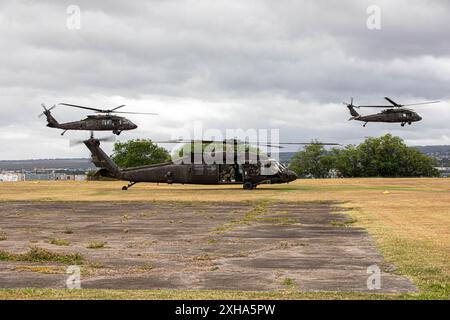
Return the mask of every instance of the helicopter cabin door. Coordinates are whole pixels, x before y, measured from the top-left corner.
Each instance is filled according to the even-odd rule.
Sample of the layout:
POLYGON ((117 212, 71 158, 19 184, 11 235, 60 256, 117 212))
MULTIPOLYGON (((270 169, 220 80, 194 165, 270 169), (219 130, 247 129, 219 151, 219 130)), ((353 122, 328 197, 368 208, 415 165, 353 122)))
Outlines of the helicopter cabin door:
POLYGON ((191 171, 192 183, 205 184, 216 184, 218 181, 218 176, 217 165, 213 164, 209 165, 205 164, 195 164, 191 166, 191 171))
POLYGON ((223 184, 232 183, 242 182, 243 180, 243 173, 242 166, 237 164, 220 164, 222 165, 218 165, 219 171, 219 183, 223 184))

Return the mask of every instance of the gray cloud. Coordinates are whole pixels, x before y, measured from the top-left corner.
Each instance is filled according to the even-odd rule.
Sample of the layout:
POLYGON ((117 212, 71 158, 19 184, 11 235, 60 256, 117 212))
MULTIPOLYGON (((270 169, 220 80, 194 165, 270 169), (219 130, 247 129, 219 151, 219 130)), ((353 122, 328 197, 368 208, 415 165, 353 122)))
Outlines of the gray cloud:
MULTIPOLYGON (((410 144, 434 143, 439 144, 450 143, 450 131, 447 120, 450 115, 450 40, 445 31, 449 29, 450 6, 448 1, 407 0, 393 1, 255 1, 132 1, 6 1, 0 2, 0 60, 0 90, 2 97, 0 112, 0 142, 12 147, 0 150, 1 159, 78 156, 84 156, 88 153, 81 147, 69 149, 67 140, 71 137, 83 137, 84 133, 71 133, 61 138, 57 131, 46 128, 42 120, 37 119, 41 102, 52 104, 64 101, 95 106, 112 106, 124 103, 131 109, 160 112, 157 118, 133 118, 141 126, 137 131, 125 133, 123 139, 134 137, 168 138, 177 129, 190 126, 193 121, 201 120, 206 128, 279 128, 284 140, 310 140, 314 138, 343 143, 357 143, 366 136, 377 136, 387 132, 400 135, 410 144), (412 102, 423 99, 441 99, 443 104, 418 108, 425 118, 422 122, 404 128, 388 124, 374 124, 362 129, 360 123, 347 122, 348 114, 341 102, 353 95, 358 103, 380 103, 385 95, 392 96, 400 102, 412 102), (71 4, 79 5, 82 11, 81 30, 68 30, 66 26, 66 7, 71 4), (371 31, 366 28, 367 7, 373 4, 381 7, 381 30, 371 31)), ((54 115, 63 121, 69 121, 85 116, 81 111, 57 108, 54 115)))

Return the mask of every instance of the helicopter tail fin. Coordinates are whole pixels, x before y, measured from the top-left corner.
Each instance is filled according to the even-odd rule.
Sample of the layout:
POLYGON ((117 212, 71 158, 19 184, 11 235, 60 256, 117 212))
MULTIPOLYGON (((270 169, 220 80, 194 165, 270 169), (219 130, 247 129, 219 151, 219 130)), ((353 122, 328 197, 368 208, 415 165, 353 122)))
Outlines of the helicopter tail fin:
POLYGON ((42 105, 44 112, 38 116, 40 117, 45 116, 47 121, 47 126, 50 127, 58 127, 59 125, 58 121, 52 116, 51 111, 52 110, 57 107, 56 106, 55 104, 53 107, 47 109, 47 108, 43 103, 42 105))
POLYGON ((90 140, 83 141, 84 143, 91 152, 92 156, 92 160, 96 167, 100 168, 102 169, 98 172, 101 176, 120 179, 121 174, 121 170, 119 168, 110 157, 108 157, 106 153, 100 148, 100 140, 92 138, 88 139, 90 140))
POLYGON ((353 120, 359 118, 360 116, 360 114, 355 110, 353 105, 351 104, 347 105, 348 108, 352 117, 348 120, 353 120))
POLYGON ((45 113, 48 124, 46 125, 49 127, 57 127, 59 124, 57 120, 51 115, 50 111, 46 111, 45 113))

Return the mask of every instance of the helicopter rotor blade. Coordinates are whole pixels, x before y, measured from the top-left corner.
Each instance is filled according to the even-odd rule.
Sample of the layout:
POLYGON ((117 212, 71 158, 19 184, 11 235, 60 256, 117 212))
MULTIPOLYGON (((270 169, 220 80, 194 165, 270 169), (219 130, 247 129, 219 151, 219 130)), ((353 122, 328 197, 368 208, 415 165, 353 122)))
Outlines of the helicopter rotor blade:
POLYGON ((83 144, 84 142, 84 140, 70 140, 69 142, 69 146, 72 147, 83 144))
POLYGON ((403 106, 407 106, 422 105, 429 104, 440 103, 440 101, 430 101, 426 102, 416 103, 403 105, 403 106))
POLYGON ((400 107, 403 105, 399 104, 398 104, 394 101, 388 97, 384 97, 385 101, 386 100, 396 107, 400 107))
POLYGON ((38 118, 42 118, 45 114, 46 113, 43 113, 47 111, 47 109, 44 103, 42 103, 41 106, 43 107, 44 111, 44 112, 40 114, 39 113, 38 118))
POLYGON ((262 143, 250 141, 232 140, 189 140, 176 139, 172 140, 168 140, 152 141, 154 143, 225 143, 230 144, 235 142, 240 145, 247 144, 245 145, 266 146, 279 148, 283 148, 282 144, 283 145, 341 145, 337 143, 332 143, 310 142, 279 142, 275 144, 267 143, 262 143))
POLYGON ((94 108, 88 107, 77 105, 63 103, 59 103, 59 105, 62 105, 72 107, 83 109, 89 110, 101 113, 108 113, 109 110, 105 110, 94 108))
POLYGON ((343 104, 347 106, 347 107, 351 107, 358 108, 361 106, 357 106, 353 104, 354 100, 353 96, 352 98, 351 96, 350 103, 344 101, 343 104))
MULTIPOLYGON (((100 142, 114 142, 116 141, 116 137, 114 136, 109 136, 101 138, 93 138, 91 135, 91 139, 94 139, 100 142)), ((82 144, 87 140, 85 139, 83 140, 70 140, 69 143, 70 147, 73 147, 82 144)))
POLYGON ((48 109, 46 108, 45 104, 42 103, 41 106, 43 107, 44 111, 44 112, 38 115, 38 118, 42 118, 45 114, 45 112, 48 112, 56 108, 56 105, 54 105, 48 109))
POLYGON ((390 105, 361 105, 359 106, 357 107, 360 108, 362 107, 363 108, 392 108, 392 106, 390 105))
MULTIPOLYGON (((424 102, 409 104, 403 104, 405 105, 397 104, 393 106, 395 107, 404 107, 417 105, 432 104, 441 102, 439 101, 427 101, 429 102, 424 102)), ((392 106, 388 105, 362 105, 358 107, 369 108, 392 108, 392 106)))
POLYGON ((106 137, 97 139, 98 141, 103 142, 114 142, 116 141, 116 137, 114 136, 110 136, 106 137))
POLYGON ((114 108, 109 111, 114 111, 125 106, 126 105, 121 105, 119 106, 114 108))
POLYGON ((158 115, 158 113, 149 113, 133 112, 128 112, 114 111, 111 113, 118 114, 130 114, 145 115, 158 115))
POLYGON ((341 145, 338 143, 331 143, 325 142, 327 143, 317 142, 281 142, 278 144, 283 145, 341 145))
POLYGON ((123 114, 131 114, 150 115, 158 115, 155 113, 146 113, 134 112, 114 111, 126 106, 127 105, 121 105, 109 110, 109 109, 103 110, 105 109, 102 109, 87 107, 79 105, 78 105, 63 103, 58 104, 61 105, 78 108, 88 110, 94 111, 97 113, 104 113, 108 114, 112 113, 123 114))

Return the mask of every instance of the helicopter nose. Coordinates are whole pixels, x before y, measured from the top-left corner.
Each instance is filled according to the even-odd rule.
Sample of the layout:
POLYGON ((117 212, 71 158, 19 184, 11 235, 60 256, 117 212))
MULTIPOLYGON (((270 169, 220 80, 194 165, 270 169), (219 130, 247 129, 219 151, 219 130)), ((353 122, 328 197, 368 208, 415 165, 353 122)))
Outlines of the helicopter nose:
POLYGON ((417 121, 423 120, 422 119, 422 117, 418 115, 417 117, 417 121))
POLYGON ((293 171, 292 170, 288 170, 286 173, 288 182, 294 181, 298 178, 297 174, 293 171))

